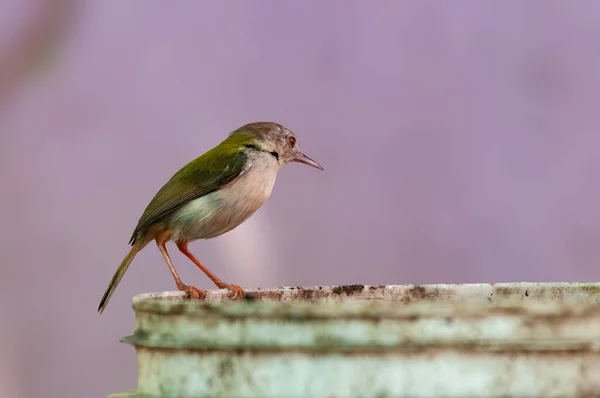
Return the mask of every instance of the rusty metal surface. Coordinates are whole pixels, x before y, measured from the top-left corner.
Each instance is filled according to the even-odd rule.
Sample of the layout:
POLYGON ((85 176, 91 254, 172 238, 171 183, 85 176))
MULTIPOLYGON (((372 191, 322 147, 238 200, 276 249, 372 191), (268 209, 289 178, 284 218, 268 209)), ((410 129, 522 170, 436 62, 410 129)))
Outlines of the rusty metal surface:
POLYGON ((160 397, 347 397, 370 396, 395 397, 582 397, 600 393, 600 285, 576 283, 519 283, 512 284, 435 285, 425 286, 366 286, 360 285, 332 287, 261 289, 249 292, 255 297, 247 301, 228 301, 226 291, 211 291, 206 301, 188 301, 178 292, 139 295, 133 300, 136 317, 135 333, 123 340, 136 347, 139 369, 137 395, 123 395, 139 398, 143 396, 160 397))

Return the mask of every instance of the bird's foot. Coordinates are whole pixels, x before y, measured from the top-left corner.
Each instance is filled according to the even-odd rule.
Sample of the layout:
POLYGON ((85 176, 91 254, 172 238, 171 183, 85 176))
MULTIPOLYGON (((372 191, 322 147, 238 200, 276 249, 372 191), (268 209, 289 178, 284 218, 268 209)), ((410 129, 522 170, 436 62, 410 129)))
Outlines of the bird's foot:
POLYGON ((186 293, 187 298, 200 299, 204 299, 206 296, 206 291, 202 290, 199 289, 193 286, 190 286, 182 284, 182 285, 177 288, 181 291, 187 292, 186 293))
POLYGON ((245 291, 239 286, 234 284, 226 284, 224 287, 232 292, 233 293, 229 296, 233 299, 243 299, 245 295, 245 291))

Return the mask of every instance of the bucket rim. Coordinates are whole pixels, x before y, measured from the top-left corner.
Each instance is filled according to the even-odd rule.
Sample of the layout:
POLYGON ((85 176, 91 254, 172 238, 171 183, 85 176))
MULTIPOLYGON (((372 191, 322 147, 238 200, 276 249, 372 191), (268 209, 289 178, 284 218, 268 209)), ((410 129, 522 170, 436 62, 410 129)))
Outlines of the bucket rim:
POLYGON ((185 293, 176 291, 145 293, 134 296, 132 302, 136 313, 151 313, 169 315, 203 316, 214 315, 234 317, 260 316, 279 317, 366 317, 387 318, 408 317, 426 314, 430 316, 480 316, 484 310, 487 315, 496 313, 517 315, 562 316, 600 313, 600 283, 590 282, 517 282, 509 283, 438 284, 424 285, 355 285, 263 288, 246 290, 249 300, 231 300, 229 290, 208 290, 206 298, 202 300, 186 299, 185 293))

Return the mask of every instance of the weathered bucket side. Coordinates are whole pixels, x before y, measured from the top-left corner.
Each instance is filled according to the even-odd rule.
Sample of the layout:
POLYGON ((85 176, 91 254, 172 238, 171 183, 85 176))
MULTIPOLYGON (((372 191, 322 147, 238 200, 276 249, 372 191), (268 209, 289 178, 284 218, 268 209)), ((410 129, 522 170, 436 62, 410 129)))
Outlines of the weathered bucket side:
POLYGON ((138 388, 136 392, 114 395, 110 398, 140 397, 330 397, 384 396, 389 397, 582 397, 600 393, 600 284, 551 284, 522 283, 518 284, 493 284, 408 286, 354 286, 268 289, 253 290, 255 301, 229 302, 224 291, 211 291, 206 302, 183 300, 180 293, 145 294, 135 297, 136 325, 134 334, 123 340, 136 346, 138 361, 138 388))

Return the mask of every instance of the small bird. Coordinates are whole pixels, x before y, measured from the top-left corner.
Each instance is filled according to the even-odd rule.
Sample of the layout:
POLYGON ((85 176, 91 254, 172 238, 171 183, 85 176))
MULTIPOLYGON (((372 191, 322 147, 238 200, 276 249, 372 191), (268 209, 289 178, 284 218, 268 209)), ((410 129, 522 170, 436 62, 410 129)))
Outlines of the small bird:
POLYGON ((234 131, 218 145, 184 166, 158 191, 141 216, 129 242, 132 247, 116 271, 99 304, 98 313, 103 312, 115 290, 135 256, 151 241, 155 241, 175 281, 177 288, 193 298, 204 298, 206 292, 182 282, 174 267, 166 247, 168 241, 174 241, 178 249, 209 277, 219 289, 229 288, 233 297, 243 297, 245 291, 238 285, 224 283, 202 264, 188 249, 188 243, 195 240, 215 238, 237 227, 251 216, 264 204, 271 194, 279 169, 291 162, 300 162, 324 171, 322 166, 301 152, 295 134, 282 125, 272 122, 255 122, 243 126, 234 131))

